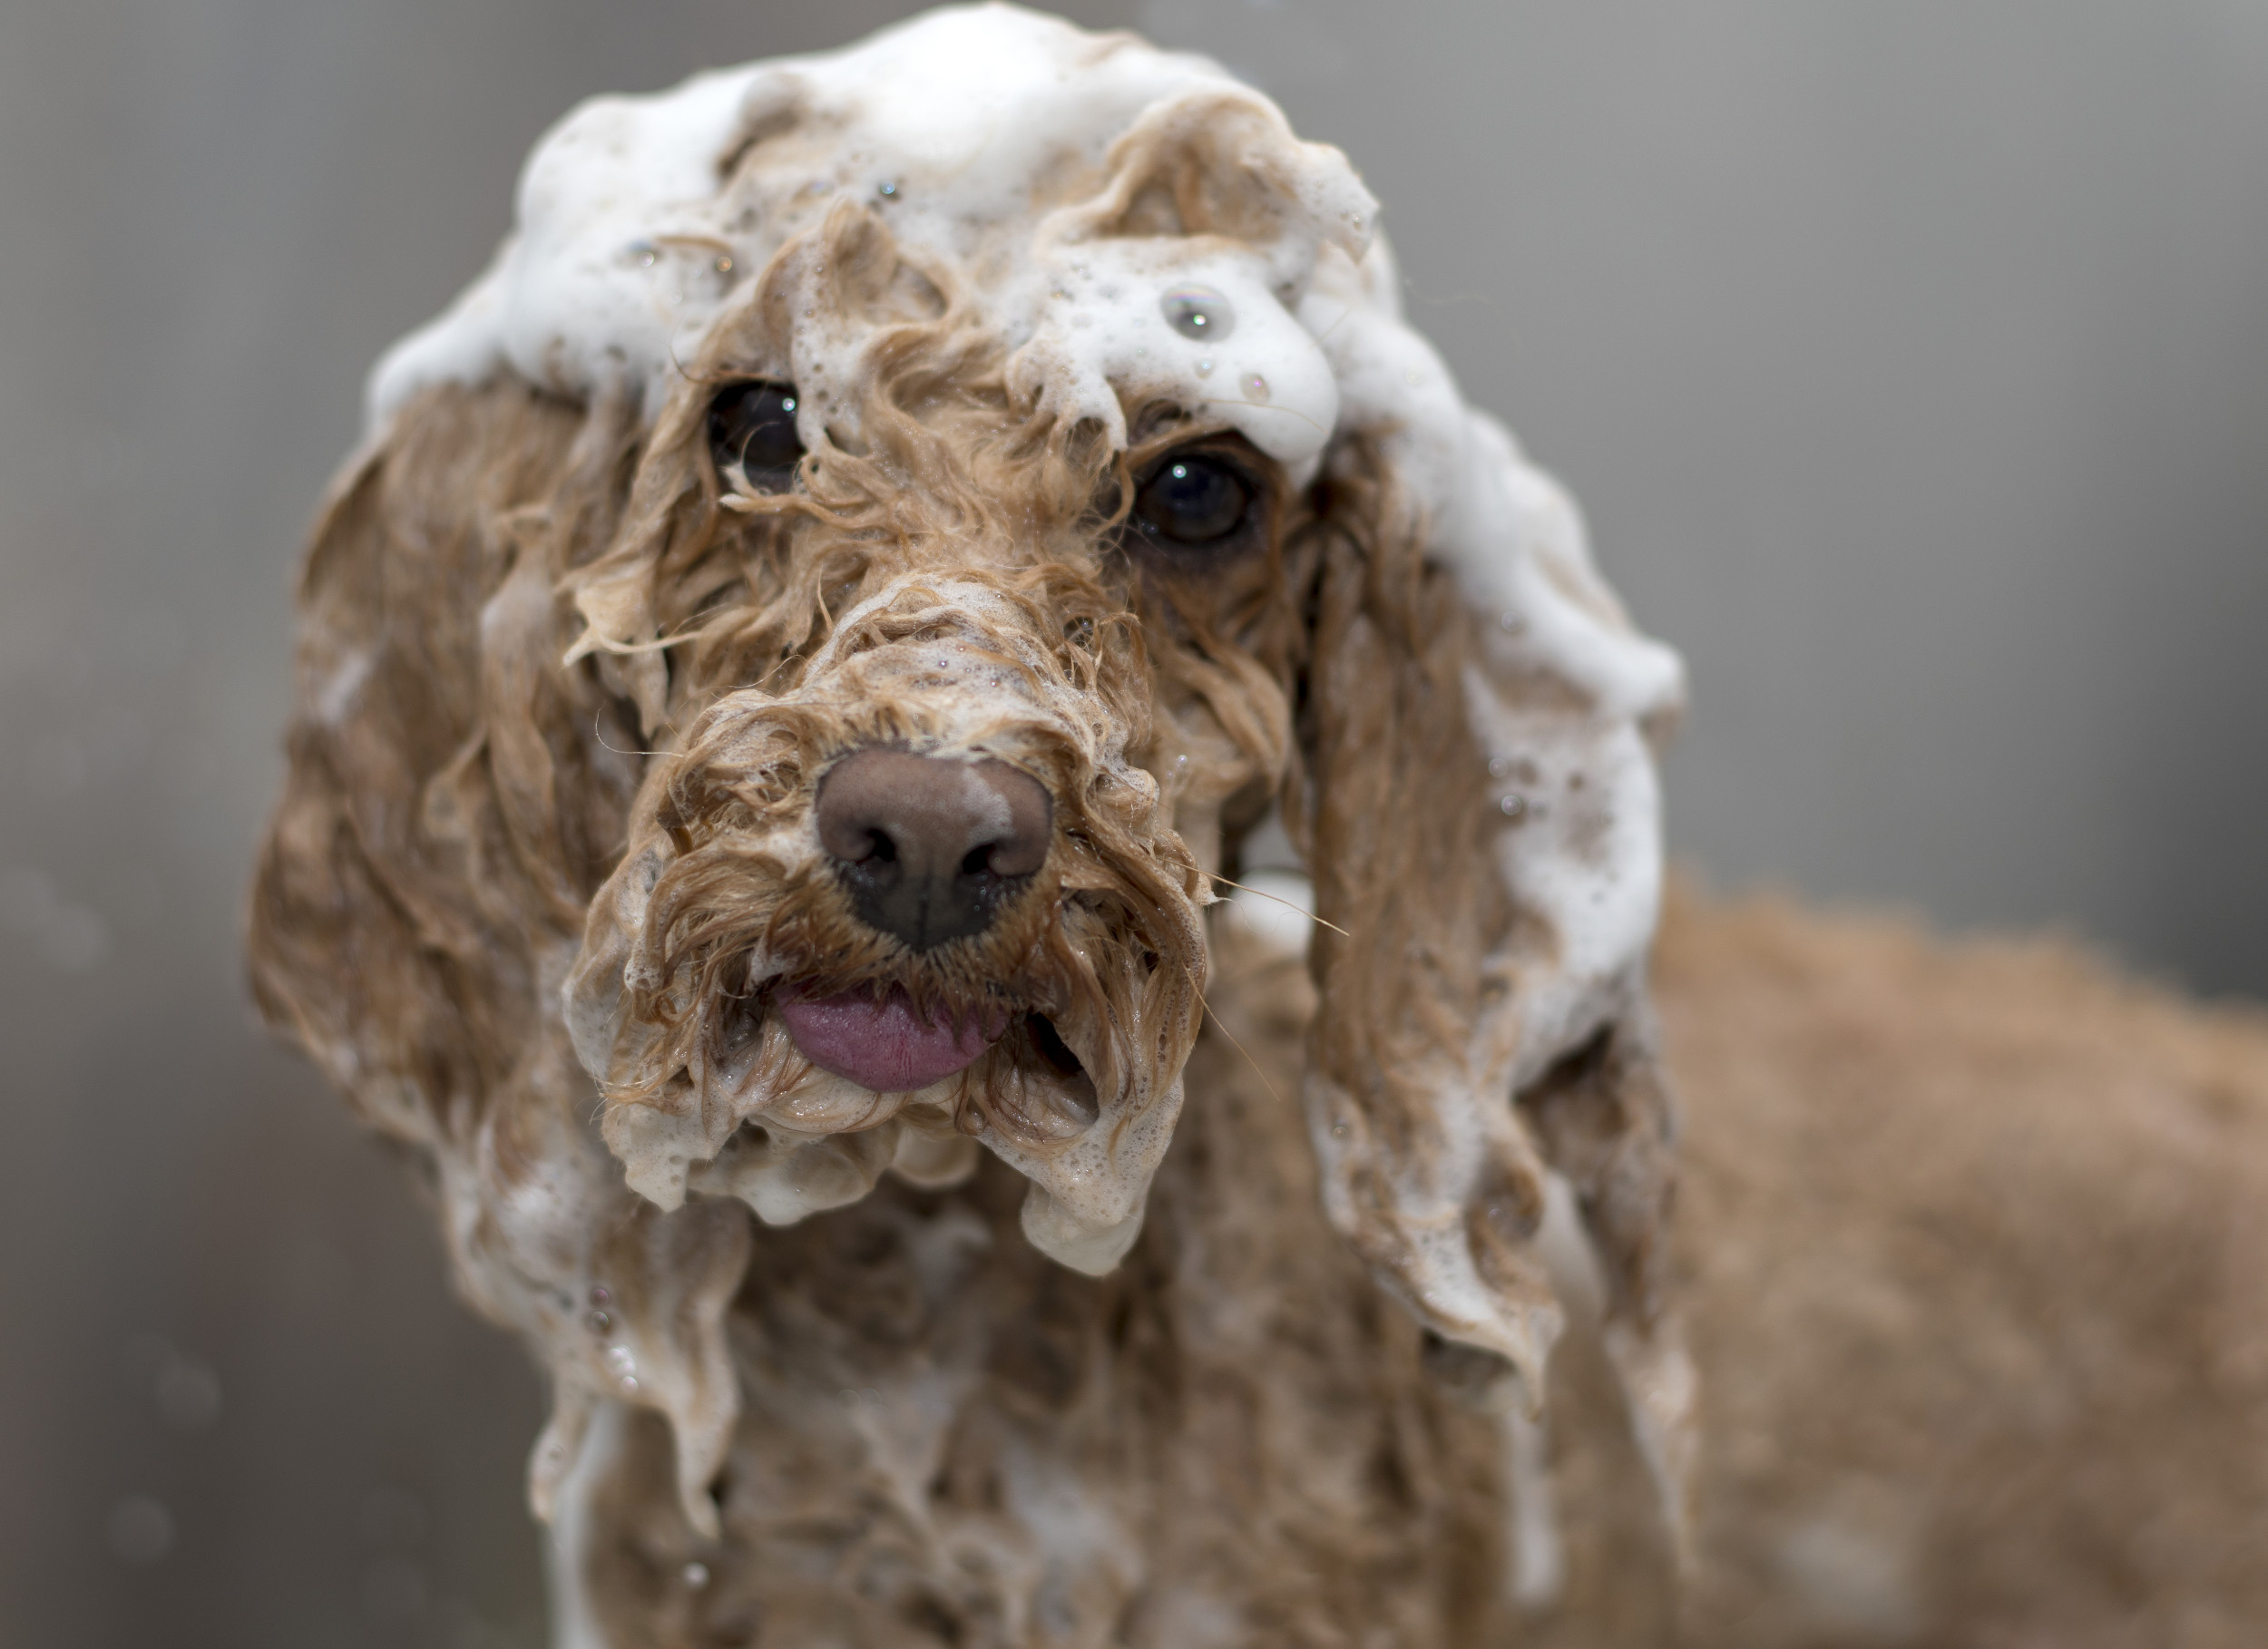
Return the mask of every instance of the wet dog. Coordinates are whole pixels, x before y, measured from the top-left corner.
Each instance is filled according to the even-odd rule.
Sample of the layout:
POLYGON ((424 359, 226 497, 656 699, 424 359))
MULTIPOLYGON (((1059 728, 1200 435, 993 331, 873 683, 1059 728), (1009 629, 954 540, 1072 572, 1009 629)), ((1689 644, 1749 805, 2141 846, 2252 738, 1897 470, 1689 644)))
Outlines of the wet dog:
POLYGON ((659 97, 585 104, 538 147, 496 264, 373 377, 371 436, 327 504, 304 570, 291 771, 255 887, 250 949, 259 999, 378 1127, 429 1164, 463 1289, 540 1350, 553 1386, 531 1494, 558 1532, 561 1633, 634 1642, 835 1619, 859 1642, 1330 1641, 1347 1621, 1423 1643, 1497 1595, 1494 1527, 1465 1494, 1461 1414, 1529 1465, 1559 1305, 1540 1241, 1552 1195, 1605 1282, 1606 1341, 1674 1525, 1693 1390, 1663 1284, 1671 1133, 1643 980, 1660 885, 1652 740, 1681 702, 1677 658, 1634 630, 1592 567, 1576 512, 1403 323, 1374 205, 1347 164, 1212 64, 995 5, 933 15, 845 53, 703 76, 659 97), (1315 1015, 1300 1066, 1256 1109, 1206 1022, 1207 996, 1242 1000, 1215 912, 1260 832, 1295 843, 1314 880, 1315 1015), (672 1492, 656 1502, 620 1485, 660 1469, 672 1492))

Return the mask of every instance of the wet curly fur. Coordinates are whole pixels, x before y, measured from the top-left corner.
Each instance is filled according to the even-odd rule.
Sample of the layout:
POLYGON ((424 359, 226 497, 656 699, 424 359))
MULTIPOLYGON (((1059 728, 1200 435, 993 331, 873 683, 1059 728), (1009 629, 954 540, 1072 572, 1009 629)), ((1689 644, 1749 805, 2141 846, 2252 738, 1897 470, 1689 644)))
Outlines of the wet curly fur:
MULTIPOLYGON (((1395 1305, 1408 1234, 1368 1215, 1386 1189, 1323 1186, 1295 1096, 1319 1078, 1354 1096, 1374 1163, 1423 1156, 1433 1073, 1488 1020, 1491 953, 1519 920, 1478 836, 1489 798, 1462 701, 1473 620, 1387 463, 1351 440, 1304 491, 1249 453, 1266 505, 1261 540, 1201 577, 1126 532, 1136 481, 1159 454, 1227 435, 1168 407, 1131 407, 1126 450, 1022 405, 950 271, 911 265, 872 212, 846 205, 779 257, 652 419, 625 394, 572 404, 509 378, 425 391, 349 468, 323 513, 304 572, 290 772, 253 891, 252 973, 261 1010, 320 1059, 365 1118, 428 1166, 460 1282, 475 1305, 548 1350, 556 1413, 532 1468, 535 1505, 552 1519, 562 1642, 1463 1645, 1510 1634, 1500 1370, 1395 1305), (1031 1247, 1027 1183, 1057 1172, 1092 1106, 1027 1036, 1007 1035, 929 1111, 822 1084, 780 1125, 800 1174, 836 1176, 846 1205, 774 1229, 719 1189, 768 1144, 735 1107, 805 1073, 764 992, 790 976, 819 990, 903 986, 924 1011, 1049 1015, 1128 1137, 1190 1095, 1131 1253, 1108 1276, 1076 1275, 1031 1247), (816 849, 810 799, 829 761, 871 742, 1002 756, 1045 780, 1057 811, 1047 868, 984 935, 918 955, 859 923, 816 849), (786 307, 816 302, 869 330, 861 427, 809 453, 794 490, 764 493, 719 471, 704 433, 709 395, 772 357, 786 307), (1212 881, 1271 808, 1305 851, 1324 917, 1305 974, 1208 914, 1212 881)), ((1867 1273, 1850 1245, 1920 1242, 1981 1195, 1957 1105, 1931 1144, 1884 1144, 1845 1201, 1807 1201, 1918 1078, 1882 1047, 1910 1034, 1954 1077, 2002 1054, 1925 1011, 1974 961, 1891 970, 1874 1025, 1834 992, 1887 942, 1693 909, 1668 942, 1669 1031, 1693 1087, 1698 1179, 1677 1264, 1695 1281, 1706 1438, 1686 1602, 1673 1601, 1671 1531, 1628 1439, 1609 1364, 1642 1383, 1669 1319, 1670 1107, 1642 1000, 1520 1094, 1461 1233, 1490 1285, 1542 1312, 1589 1296, 1596 1321, 1556 1374, 1573 1589, 1539 1641, 1661 1642, 1679 1607, 1692 1643, 2145 1642, 2214 1643, 2244 1582, 2136 1557, 2115 1605, 2162 1634, 2122 1637, 2078 1603, 2087 1538, 2037 1536, 2006 1560, 1940 1535, 1992 1496, 1944 1465, 1986 1431, 2009 1442, 2014 1517, 2053 1501, 2074 1457, 2025 1441, 1998 1375, 1941 1376, 1930 1322, 2007 1346, 2009 1381, 2052 1381, 2068 1324, 2008 1340, 1997 1280, 2056 1238, 2010 1213, 1953 1264, 1925 1261, 1852 1360, 1817 1362, 1867 1273), (1568 1186, 1588 1244, 1555 1290, 1536 1242, 1549 1223, 1549 1168, 1568 1186), (1852 1440, 1884 1414, 1915 1416, 1881 1452, 1852 1440), (1873 1061, 1882 1079, 1783 1087, 1873 1061)), ((2069 1308, 2160 1383, 2137 1427, 2179 1408, 2133 1287, 2116 1281, 2069 1308)), ((2130 1169, 2072 1159, 2053 1216, 2082 1223, 2130 1169)), ((2230 1425, 2260 1425, 2257 1350, 2214 1362, 2230 1425)), ((2260 1088, 2247 1074, 2214 1126, 2263 1156, 2260 1088)), ((2147 1097, 2081 1083, 2066 1097, 2080 1117, 2146 1118, 2147 1097)), ((2151 1462, 2112 1436, 2095 1468, 2148 1478, 2151 1462)), ((2251 1277, 2193 1254, 2219 1288, 2251 1277)), ((2178 1155, 2141 1119, 2137 1152, 2178 1155)))

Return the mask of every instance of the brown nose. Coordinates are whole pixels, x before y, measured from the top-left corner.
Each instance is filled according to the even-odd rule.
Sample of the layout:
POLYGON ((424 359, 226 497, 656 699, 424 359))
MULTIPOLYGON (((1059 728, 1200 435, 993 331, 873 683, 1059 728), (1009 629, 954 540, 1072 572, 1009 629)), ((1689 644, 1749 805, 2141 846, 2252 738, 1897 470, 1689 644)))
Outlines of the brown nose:
POLYGON ((873 746, 855 752, 828 770, 816 800, 818 834, 862 920, 919 951, 984 930, 1001 904, 1044 863, 1051 841, 1051 801, 1041 782, 999 759, 967 761, 873 746))

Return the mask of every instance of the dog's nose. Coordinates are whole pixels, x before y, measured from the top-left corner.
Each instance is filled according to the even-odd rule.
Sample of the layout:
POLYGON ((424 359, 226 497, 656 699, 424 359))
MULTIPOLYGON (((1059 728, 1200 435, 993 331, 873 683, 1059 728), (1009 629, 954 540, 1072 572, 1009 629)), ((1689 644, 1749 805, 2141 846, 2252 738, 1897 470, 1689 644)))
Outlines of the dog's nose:
POLYGON ((1051 842, 1051 800, 1041 782, 999 759, 966 761, 871 746, 841 760, 824 776, 816 801, 817 832, 862 920, 919 951, 986 929, 1004 899, 1041 866, 1051 842))

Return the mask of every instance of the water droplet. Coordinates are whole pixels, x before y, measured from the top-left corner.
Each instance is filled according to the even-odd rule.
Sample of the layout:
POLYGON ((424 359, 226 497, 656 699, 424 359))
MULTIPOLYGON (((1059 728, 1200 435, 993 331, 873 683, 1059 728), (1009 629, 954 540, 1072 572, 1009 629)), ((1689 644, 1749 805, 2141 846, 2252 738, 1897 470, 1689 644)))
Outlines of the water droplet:
POLYGON ((712 267, 718 275, 728 275, 735 268, 735 259, 728 254, 719 254, 714 260, 712 267))
POLYGON ((680 1572, 682 1582, 690 1589, 699 1590, 707 1586, 710 1578, 710 1573, 707 1566, 698 1561, 692 1561, 686 1564, 680 1572))
POLYGON ((634 1396, 640 1390, 640 1382, 635 1375, 625 1375, 619 1381, 619 1389, 623 1396, 634 1396))
POLYGON ((1240 386, 1248 399, 1257 402, 1266 402, 1270 397, 1270 387, 1265 377, 1256 372, 1246 376, 1240 382, 1240 386))
POLYGON ((1506 816, 1516 819, 1524 815, 1529 809, 1526 798, 1517 794, 1509 794, 1500 799, 1500 809, 1506 816))
POLYGON ((640 267, 650 268, 657 264, 660 257, 660 249, 651 240, 640 239, 632 242, 625 249, 626 255, 640 267))
POLYGON ((587 1327, 594 1333, 604 1334, 612 1326, 612 1320, 607 1312, 594 1309, 586 1314, 584 1321, 587 1327))
POLYGON ((607 1367, 611 1372, 626 1378, 634 1374, 636 1366, 634 1356, 627 1346, 617 1344, 608 1348, 604 1360, 607 1367))
POLYGON ((602 1284, 593 1284, 590 1289, 588 1297, 591 1305, 595 1307, 603 1307, 611 1302, 611 1296, 610 1290, 602 1284))
POLYGON ((1351 1127, 1346 1122, 1342 1121, 1333 1124, 1332 1132, 1334 1137, 1343 1138, 1348 1137, 1351 1133, 1351 1127))
POLYGON ((1217 290, 1204 286, 1184 286, 1168 290, 1160 300, 1161 310, 1171 327, 1185 337, 1216 342, 1231 335, 1237 323, 1234 308, 1227 298, 1217 290))
POLYGON ((171 1549, 176 1535, 172 1515, 161 1502, 148 1495, 129 1495, 119 1499, 111 1508, 105 1520, 105 1537, 112 1552, 122 1561, 138 1566, 151 1565, 163 1558, 171 1549))
POLYGON ((876 185, 876 193, 885 199, 894 199, 899 192, 899 184, 894 181, 885 181, 876 185))
POLYGON ((1524 628, 1524 621, 1517 612, 1506 611, 1500 615, 1500 627, 1505 633, 1519 634, 1524 628))
POLYGON ((1506 776, 1510 767, 1510 762, 1503 756, 1491 756, 1488 763, 1488 771, 1491 776, 1501 778, 1506 776))

